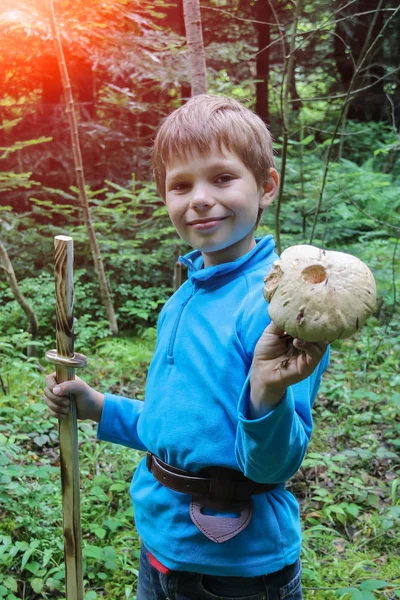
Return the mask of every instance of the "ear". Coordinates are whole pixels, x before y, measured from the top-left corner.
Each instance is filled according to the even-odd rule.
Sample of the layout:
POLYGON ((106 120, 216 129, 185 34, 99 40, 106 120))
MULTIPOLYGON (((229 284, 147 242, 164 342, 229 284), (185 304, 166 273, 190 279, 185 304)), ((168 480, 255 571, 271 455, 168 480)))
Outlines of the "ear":
POLYGON ((267 181, 263 184, 263 193, 260 199, 260 208, 264 209, 270 206, 276 195, 278 191, 279 187, 279 176, 277 170, 274 168, 270 168, 268 177, 267 181))

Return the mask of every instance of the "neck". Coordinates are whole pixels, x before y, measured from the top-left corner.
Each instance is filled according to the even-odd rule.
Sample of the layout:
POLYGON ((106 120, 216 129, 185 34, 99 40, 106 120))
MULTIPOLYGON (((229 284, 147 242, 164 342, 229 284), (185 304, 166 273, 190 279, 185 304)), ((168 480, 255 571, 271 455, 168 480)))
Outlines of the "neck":
POLYGON ((239 258, 248 252, 256 246, 256 242, 252 231, 251 233, 231 246, 214 252, 202 252, 204 263, 204 268, 233 261, 239 258))

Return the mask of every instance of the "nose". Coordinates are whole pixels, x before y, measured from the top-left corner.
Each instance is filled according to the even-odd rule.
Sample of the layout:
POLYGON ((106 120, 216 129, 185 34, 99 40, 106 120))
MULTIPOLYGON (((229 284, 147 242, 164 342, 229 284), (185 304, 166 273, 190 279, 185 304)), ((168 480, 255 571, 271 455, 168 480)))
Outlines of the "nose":
POLYGON ((206 209, 215 204, 215 200, 213 198, 210 190, 207 185, 203 183, 199 183, 194 186, 192 193, 191 202, 191 207, 200 210, 206 209))

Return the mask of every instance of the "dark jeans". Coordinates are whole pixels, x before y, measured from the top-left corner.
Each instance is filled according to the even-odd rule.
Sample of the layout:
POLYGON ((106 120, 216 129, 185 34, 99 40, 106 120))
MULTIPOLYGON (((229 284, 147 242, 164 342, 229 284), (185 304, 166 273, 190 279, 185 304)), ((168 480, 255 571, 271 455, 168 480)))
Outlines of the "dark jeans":
POLYGON ((162 574, 149 563, 147 551, 142 545, 140 561, 137 600, 275 600, 302 600, 301 581, 301 565, 300 560, 285 569, 268 575, 251 578, 241 577, 212 576, 189 572, 179 571, 172 571, 166 575, 162 574))

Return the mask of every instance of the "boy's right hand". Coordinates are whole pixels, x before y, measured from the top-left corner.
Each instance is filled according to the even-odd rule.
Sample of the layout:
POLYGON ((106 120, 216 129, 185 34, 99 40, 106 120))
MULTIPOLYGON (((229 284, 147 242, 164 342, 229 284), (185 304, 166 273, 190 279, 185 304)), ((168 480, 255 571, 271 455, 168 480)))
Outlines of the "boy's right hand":
POLYGON ((93 389, 81 379, 77 377, 73 380, 58 384, 55 378, 57 374, 54 372, 46 377, 46 388, 44 389, 45 401, 51 415, 61 420, 68 416, 70 403, 69 394, 73 395, 76 403, 77 413, 77 418, 83 420, 90 419, 100 423, 104 400, 104 395, 93 389))

